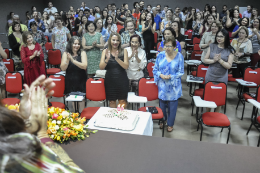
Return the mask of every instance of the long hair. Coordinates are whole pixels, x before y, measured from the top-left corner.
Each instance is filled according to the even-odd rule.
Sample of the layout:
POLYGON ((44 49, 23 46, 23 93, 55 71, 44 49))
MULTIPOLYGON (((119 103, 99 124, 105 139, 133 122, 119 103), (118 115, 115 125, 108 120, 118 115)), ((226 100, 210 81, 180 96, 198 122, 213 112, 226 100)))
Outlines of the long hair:
POLYGON ((113 21, 113 17, 111 15, 107 15, 105 23, 105 27, 107 30, 108 24, 108 18, 111 17, 112 19, 112 21, 111 26, 112 26, 114 22, 113 21))
MULTIPOLYGON (((153 13, 149 13, 146 15, 146 18, 148 14, 150 14, 151 15, 151 19, 152 19, 152 26, 151 27, 153 27, 153 24, 154 24, 154 16, 153 13)), ((147 25, 148 23, 146 23, 147 25)), ((141 24, 139 23, 139 24, 141 24)), ((146 21, 147 22, 147 21, 146 21)))
POLYGON ((119 55, 122 55, 123 51, 123 49, 121 47, 122 41, 121 40, 121 36, 116 32, 112 32, 110 35, 109 39, 108 40, 108 48, 111 52, 112 50, 111 40, 113 36, 117 36, 120 43, 119 44, 118 49, 119 55))
POLYGON ((244 16, 241 20, 240 19, 238 23, 239 23, 241 27, 242 25, 242 21, 243 19, 247 19, 247 23, 246 27, 250 26, 249 25, 249 18, 245 17, 244 16))
MULTIPOLYGON (((28 47, 27 46, 27 39, 29 35, 33 36, 32 35, 29 31, 24 31, 26 32, 23 32, 22 36, 22 40, 25 45, 22 46, 28 47)), ((33 44, 37 44, 36 43, 33 39, 33 44)))
MULTIPOLYGON (((255 18, 257 19, 253 19, 255 20, 253 21, 258 20, 259 23, 260 23, 260 20, 259 18, 255 18)), ((253 30, 254 27, 252 23, 251 27, 253 30)), ((259 25, 259 27, 256 29, 260 30, 260 24, 259 25)))
POLYGON ((257 16, 258 18, 258 9, 257 8, 253 8, 252 11, 252 13, 250 19, 253 20, 255 16, 253 15, 253 11, 254 9, 257 13, 256 17, 257 16))
POLYGON ((105 12, 106 11, 108 16, 108 11, 106 10, 103 10, 101 13, 101 18, 104 19, 103 12, 105 12))
POLYGON ((224 49, 228 49, 231 53, 234 53, 235 52, 234 48, 230 45, 230 39, 228 31, 226 29, 223 29, 219 30, 216 34, 215 40, 214 44, 218 44, 217 40, 217 36, 220 31, 223 35, 224 37, 224 49))
POLYGON ((214 21, 215 20, 217 19, 211 14, 209 14, 205 16, 205 18, 203 22, 203 26, 205 26, 205 24, 209 25, 208 20, 208 19, 211 15, 214 21))
POLYGON ((97 23, 100 19, 101 20, 101 24, 102 24, 100 32, 102 32, 103 26, 103 20, 100 18, 96 18, 94 21, 94 22, 96 25, 97 28, 97 23))
POLYGON ((79 37, 75 36, 73 36, 73 38, 72 36, 68 42, 67 46, 66 47, 66 52, 70 53, 72 56, 73 52, 73 45, 76 40, 78 40, 80 47, 78 51, 77 52, 78 56, 80 56, 82 47, 81 41, 79 37))
POLYGON ((177 23, 178 27, 178 35, 182 34, 180 33, 181 31, 181 27, 179 22, 177 21, 175 21, 171 24, 176 23, 177 23))
POLYGON ((211 8, 211 14, 212 12, 212 7, 216 7, 214 8, 216 9, 215 12, 217 15, 217 7, 214 5, 212 5, 211 8))
POLYGON ((204 14, 206 11, 206 7, 207 7, 210 14, 211 14, 211 8, 209 4, 206 4, 204 8, 204 14))
POLYGON ((15 21, 15 22, 12 23, 12 31, 15 32, 15 25, 20 25, 20 33, 22 33, 22 31, 21 24, 15 21))
POLYGON ((139 21, 139 25, 140 25, 142 21, 142 17, 140 17, 144 14, 145 14, 145 18, 144 21, 146 21, 146 16, 147 16, 146 12, 142 12, 140 15, 139 21))

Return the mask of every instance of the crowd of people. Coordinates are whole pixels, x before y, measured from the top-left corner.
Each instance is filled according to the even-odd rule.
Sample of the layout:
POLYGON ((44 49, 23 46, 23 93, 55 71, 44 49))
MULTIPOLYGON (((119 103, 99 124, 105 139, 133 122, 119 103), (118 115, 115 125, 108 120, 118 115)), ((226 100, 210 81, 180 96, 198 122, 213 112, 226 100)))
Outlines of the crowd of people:
MULTIPOLYGON (((44 91, 39 88, 36 92, 32 89, 43 84, 48 88, 47 92, 54 86, 50 79, 44 80, 43 76, 45 69, 43 62, 46 57, 45 43, 51 42, 53 48, 61 51, 62 57, 60 69, 66 71, 65 82, 65 95, 74 92, 86 92, 86 80, 94 76, 97 70, 106 70, 105 79, 105 85, 106 97, 109 102, 109 106, 115 108, 118 103, 127 106, 127 95, 130 90, 136 91, 138 80, 146 75, 146 67, 148 62, 155 61, 153 70, 154 80, 158 88, 158 95, 160 106, 163 112, 168 132, 172 132, 178 105, 178 100, 182 95, 182 87, 181 78, 184 73, 184 59, 186 44, 184 32, 188 31, 192 32, 192 39, 197 38, 201 39, 199 46, 203 51, 201 58, 202 63, 209 66, 205 79, 206 83, 210 81, 228 83, 228 71, 234 63, 238 66, 232 73, 234 78, 242 77, 247 66, 260 66, 260 34, 258 10, 251 5, 247 5, 247 10, 241 14, 237 5, 229 9, 225 4, 219 12, 216 6, 207 4, 201 9, 190 7, 185 7, 181 10, 179 6, 171 8, 166 4, 163 8, 159 3, 155 7, 142 1, 135 2, 131 11, 129 4, 125 3, 118 7, 113 3, 106 6, 103 10, 98 6, 90 9, 84 1, 80 7, 74 10, 74 6, 70 6, 68 10, 54 8, 52 2, 48 2, 48 7, 42 12, 37 11, 35 6, 25 13, 26 21, 20 21, 19 15, 14 12, 10 12, 10 18, 7 22, 9 43, 15 58, 22 61, 20 67, 24 69, 25 96, 31 95, 30 98, 25 98, 24 104, 31 103, 44 95, 44 91), (158 47, 154 44, 155 34, 162 35, 162 40, 158 47), (149 51, 155 49, 159 50, 156 59, 149 51)), ((2 136, 0 141, 5 147, 0 150, 3 157, 17 152, 22 158, 31 159, 30 153, 44 154, 47 150, 44 145, 39 143, 38 139, 26 133, 27 129, 24 124, 19 123, 19 129, 9 130, 10 123, 16 124, 29 116, 33 117, 37 125, 46 120, 31 111, 22 111, 19 116, 9 112, 0 105, 0 124, 0 132, 2 136), (27 153, 12 149, 6 143, 17 146, 8 138, 16 133, 20 133, 16 138, 24 141, 26 145, 20 147, 33 146, 27 153), (16 118, 6 117, 7 114, 16 118)), ((0 43, 0 70, 4 72, 0 74, 0 87, 3 98, 5 90, 4 76, 8 70, 3 65, 3 61, 7 56, 0 43)), ((40 105, 48 104, 41 99, 36 102, 40 105)), ((42 116, 47 113, 40 107, 42 116)), ((60 169, 71 169, 65 166, 60 169)), ((22 169, 30 169, 25 165, 22 169)), ((220 106, 215 110, 220 112, 220 106)), ((50 91, 48 96, 54 94, 50 91)), ((164 126, 161 122, 160 129, 164 126)), ((5 167, 11 170, 13 167, 5 167)), ((83 103, 81 109, 85 108, 83 103)))

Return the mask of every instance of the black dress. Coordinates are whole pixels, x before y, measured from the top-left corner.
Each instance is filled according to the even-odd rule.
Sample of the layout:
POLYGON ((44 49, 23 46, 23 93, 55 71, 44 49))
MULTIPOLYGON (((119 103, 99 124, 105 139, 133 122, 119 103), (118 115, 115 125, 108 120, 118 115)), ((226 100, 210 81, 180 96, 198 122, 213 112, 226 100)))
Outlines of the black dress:
MULTIPOLYGON (((87 79, 86 70, 82 69, 81 69, 74 64, 70 61, 66 71, 65 82, 65 92, 63 93, 67 94, 72 92, 76 92, 80 91, 81 92, 86 93, 86 83, 87 79)), ((79 62, 81 62, 81 56, 77 56, 75 59, 79 62)))
MULTIPOLYGON (((111 55, 111 57, 109 60, 105 69, 106 71, 105 79, 105 83, 106 99, 111 101, 114 100, 126 100, 127 98, 129 86, 129 81, 127 75, 126 70, 120 66, 113 55, 111 55)), ((119 56, 119 59, 123 61, 124 61, 124 56, 122 55, 123 56, 119 56)))
MULTIPOLYGON (((150 27, 145 31, 143 32, 143 36, 145 49, 147 60, 150 60, 152 58, 151 55, 150 50, 153 50, 154 48, 154 35, 151 30, 151 27, 153 26, 150 27)), ((147 22, 146 24, 145 22, 145 28, 147 28, 148 26, 147 22)))

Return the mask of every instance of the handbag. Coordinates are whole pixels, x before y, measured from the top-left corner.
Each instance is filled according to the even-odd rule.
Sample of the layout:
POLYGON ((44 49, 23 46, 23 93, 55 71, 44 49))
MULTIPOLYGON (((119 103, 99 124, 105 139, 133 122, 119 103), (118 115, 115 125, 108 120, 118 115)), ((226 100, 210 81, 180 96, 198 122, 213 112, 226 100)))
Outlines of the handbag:
POLYGON ((154 107, 146 107, 147 111, 148 112, 149 112, 153 114, 158 114, 158 112, 157 108, 153 106, 154 107))

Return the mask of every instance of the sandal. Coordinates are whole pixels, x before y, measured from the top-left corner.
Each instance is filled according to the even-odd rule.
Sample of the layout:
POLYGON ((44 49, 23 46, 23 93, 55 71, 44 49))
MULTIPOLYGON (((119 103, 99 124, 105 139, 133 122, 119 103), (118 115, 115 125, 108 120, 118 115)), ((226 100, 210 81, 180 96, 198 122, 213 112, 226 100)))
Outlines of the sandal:
POLYGON ((168 132, 172 132, 173 131, 173 127, 169 126, 168 125, 167 130, 168 132))
MULTIPOLYGON (((161 121, 160 125, 160 129, 163 129, 163 123, 161 121)), ((166 125, 166 122, 164 122, 164 125, 166 125)))

